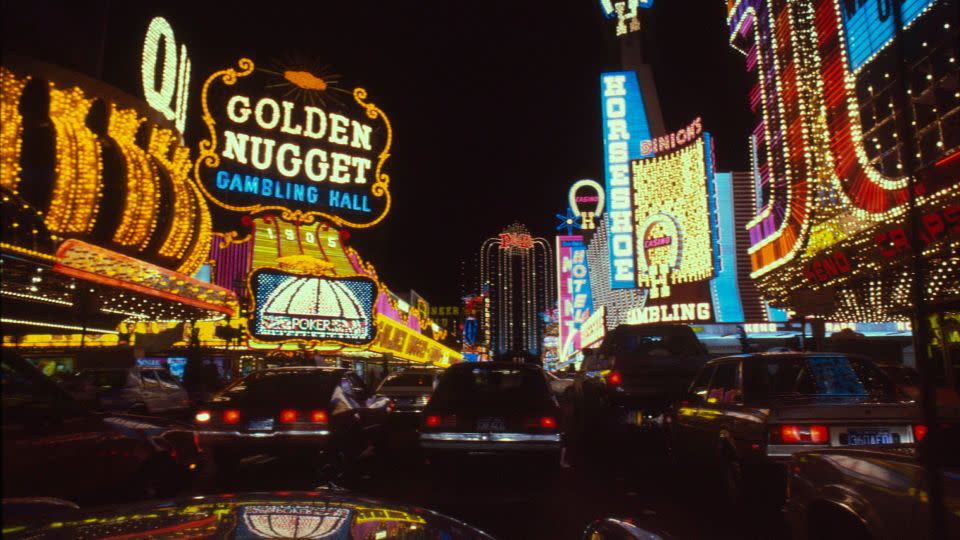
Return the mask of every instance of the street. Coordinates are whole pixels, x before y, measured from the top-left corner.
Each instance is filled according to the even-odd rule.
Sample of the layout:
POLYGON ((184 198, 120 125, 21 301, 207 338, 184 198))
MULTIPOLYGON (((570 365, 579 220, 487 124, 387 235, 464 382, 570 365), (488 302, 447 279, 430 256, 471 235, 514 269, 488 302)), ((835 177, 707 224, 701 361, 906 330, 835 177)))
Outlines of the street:
MULTIPOLYGON (((562 469, 540 460, 522 460, 498 456, 478 456, 440 467, 429 466, 416 452, 393 453, 380 459, 370 458, 334 485, 349 490, 353 495, 427 508, 461 520, 502 539, 550 538, 577 539, 592 520, 607 517, 630 518, 639 526, 670 538, 788 538, 780 515, 755 512, 746 520, 698 479, 677 480, 675 471, 661 461, 629 459, 629 455, 644 455, 639 447, 625 448, 614 459, 599 459, 584 467, 562 469)), ((192 490, 197 493, 268 491, 310 491, 326 485, 302 459, 256 454, 246 457, 232 476, 222 478, 212 466, 199 480, 192 490)))

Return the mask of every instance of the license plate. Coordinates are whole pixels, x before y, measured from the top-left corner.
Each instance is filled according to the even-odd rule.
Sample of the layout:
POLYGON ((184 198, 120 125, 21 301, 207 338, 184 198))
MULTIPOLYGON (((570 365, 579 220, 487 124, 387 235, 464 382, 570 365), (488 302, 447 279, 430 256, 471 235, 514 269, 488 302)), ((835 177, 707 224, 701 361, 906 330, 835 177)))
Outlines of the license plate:
POLYGON ((248 424, 248 430, 253 431, 269 431, 273 429, 274 424, 274 420, 271 418, 269 419, 251 420, 248 424))
POLYGON ((504 431, 505 427, 504 418, 492 418, 479 418, 477 424, 477 429, 479 432, 498 431, 504 431))
POLYGON ((869 430, 848 430, 846 438, 846 444, 851 445, 888 445, 894 443, 893 437, 889 430, 871 429, 869 430))

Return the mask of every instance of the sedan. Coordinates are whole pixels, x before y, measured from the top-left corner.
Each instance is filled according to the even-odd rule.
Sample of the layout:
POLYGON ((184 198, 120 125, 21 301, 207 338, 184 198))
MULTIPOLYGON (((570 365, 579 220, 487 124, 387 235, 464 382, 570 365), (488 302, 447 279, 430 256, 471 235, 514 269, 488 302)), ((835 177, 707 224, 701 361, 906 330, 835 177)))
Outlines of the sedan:
POLYGON ((430 456, 477 453, 545 453, 555 455, 558 463, 561 447, 560 408, 551 392, 542 369, 536 365, 502 362, 457 364, 447 369, 439 383, 430 402, 424 410, 421 424, 420 445, 430 456))
POLYGON ((690 464, 713 464, 723 487, 734 500, 769 492, 762 500, 773 502, 781 500, 786 474, 785 465, 796 452, 815 449, 863 447, 877 448, 914 445, 924 432, 919 409, 914 403, 900 403, 893 383, 869 359, 841 354, 823 353, 778 353, 743 355, 712 360, 702 368, 671 419, 672 445, 678 457, 690 464))
POLYGON ((391 403, 386 397, 370 396, 359 377, 351 370, 335 368, 300 367, 296 368, 277 368, 258 371, 238 380, 213 396, 209 403, 196 411, 195 420, 201 444, 213 450, 220 471, 230 471, 242 455, 254 452, 305 454, 323 458, 325 464, 339 469, 379 442, 391 403))

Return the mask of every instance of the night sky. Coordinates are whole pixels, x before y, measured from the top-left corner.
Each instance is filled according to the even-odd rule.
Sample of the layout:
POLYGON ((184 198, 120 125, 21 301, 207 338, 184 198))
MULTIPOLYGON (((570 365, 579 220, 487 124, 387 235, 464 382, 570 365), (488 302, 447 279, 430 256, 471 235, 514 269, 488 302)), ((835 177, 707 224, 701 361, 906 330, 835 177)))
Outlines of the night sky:
MULTIPOLYGON (((393 122, 395 141, 387 170, 395 203, 388 218, 373 230, 353 232, 352 243, 375 266, 384 282, 398 293, 413 288, 434 304, 455 303, 461 292, 460 264, 478 250, 482 241, 517 219, 538 235, 553 235, 556 214, 564 212, 567 188, 576 178, 604 179, 598 78, 601 71, 620 68, 612 24, 603 18, 597 0, 555 2, 511 1, 358 1, 271 2, 29 1, 3 1, 3 48, 86 73, 141 97, 139 65, 144 33, 151 17, 162 14, 173 26, 178 43, 187 44, 193 65, 187 140, 198 134, 199 87, 211 71, 233 65, 243 54, 259 59, 309 58, 343 75, 343 87, 363 86, 393 122)), ((655 74, 667 129, 678 129, 701 115, 705 129, 714 135, 719 170, 745 170, 748 165, 747 142, 750 124, 747 102, 748 84, 742 58, 727 45, 724 1, 659 0, 644 17, 646 52, 655 74)))

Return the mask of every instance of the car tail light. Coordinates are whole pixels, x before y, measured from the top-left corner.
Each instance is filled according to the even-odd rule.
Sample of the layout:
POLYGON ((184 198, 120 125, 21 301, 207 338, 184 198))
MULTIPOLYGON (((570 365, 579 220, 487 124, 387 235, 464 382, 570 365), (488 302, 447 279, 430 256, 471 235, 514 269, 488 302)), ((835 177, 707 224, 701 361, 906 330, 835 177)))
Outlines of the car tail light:
POLYGON ((827 427, 823 425, 799 425, 789 424, 779 426, 779 428, 774 430, 774 434, 777 435, 780 441, 785 444, 824 444, 829 442, 829 431, 827 427))
POLYGON ((229 424, 235 424, 239 423, 240 419, 240 411, 235 409, 228 409, 223 412, 223 422, 229 424))
POLYGON ((205 423, 210 421, 212 417, 210 411, 203 410, 196 412, 195 418, 196 422, 201 423, 205 423))
POLYGON ((619 386, 622 382, 622 377, 620 373, 616 371, 612 371, 608 376, 608 381, 610 385, 615 386, 619 386))
POLYGON ((925 437, 927 433, 927 426, 922 424, 917 424, 913 426, 914 441, 918 442, 922 441, 925 437))
POLYGON ((328 421, 328 413, 324 410, 312 410, 310 416, 311 422, 315 423, 326 424, 328 421))
POLYGON ((455 427, 457 423, 456 415, 448 415, 444 416, 434 415, 429 415, 424 420, 424 425, 429 428, 444 427, 455 427))
POLYGON ((540 418, 539 424, 541 428, 548 429, 557 429, 557 421, 555 417, 549 416, 544 416, 540 418))
POLYGON ((280 411, 279 419, 281 423, 293 423, 297 421, 298 415, 296 410, 292 409, 284 409, 280 411))

